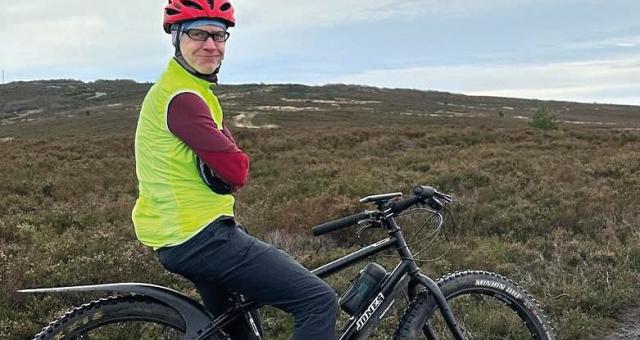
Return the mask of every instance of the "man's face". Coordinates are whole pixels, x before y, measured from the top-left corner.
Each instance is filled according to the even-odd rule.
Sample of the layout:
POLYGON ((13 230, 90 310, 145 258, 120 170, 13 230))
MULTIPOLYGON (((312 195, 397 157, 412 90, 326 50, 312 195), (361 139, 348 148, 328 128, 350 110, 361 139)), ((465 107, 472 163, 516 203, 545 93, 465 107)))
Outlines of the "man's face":
MULTIPOLYGON (((206 41, 200 41, 192 39, 188 34, 184 33, 180 40, 180 49, 184 58, 190 66, 200 73, 209 75, 214 72, 221 63, 224 58, 224 55, 226 42, 215 42, 212 37, 207 37, 206 41)), ((214 26, 206 25, 197 27, 194 29, 205 31, 211 33, 222 31, 224 29, 214 26)))

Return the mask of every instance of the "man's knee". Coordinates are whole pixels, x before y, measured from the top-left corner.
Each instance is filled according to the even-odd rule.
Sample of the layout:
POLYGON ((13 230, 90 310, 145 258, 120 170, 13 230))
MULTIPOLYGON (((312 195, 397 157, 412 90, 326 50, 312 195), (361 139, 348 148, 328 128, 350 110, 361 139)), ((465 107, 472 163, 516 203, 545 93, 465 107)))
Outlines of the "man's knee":
POLYGON ((337 309, 337 297, 335 291, 323 281, 323 284, 319 290, 316 296, 315 294, 314 304, 313 304, 316 310, 321 311, 328 314, 335 314, 337 309))

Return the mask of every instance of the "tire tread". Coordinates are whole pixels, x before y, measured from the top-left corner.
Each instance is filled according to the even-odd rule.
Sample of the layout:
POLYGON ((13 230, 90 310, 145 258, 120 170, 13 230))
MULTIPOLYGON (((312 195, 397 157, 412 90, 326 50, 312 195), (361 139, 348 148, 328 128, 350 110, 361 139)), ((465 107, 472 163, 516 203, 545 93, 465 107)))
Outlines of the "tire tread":
MULTIPOLYGON (((555 330, 538 301, 530 295, 527 290, 512 280, 499 274, 491 272, 479 270, 464 270, 446 274, 436 281, 438 287, 442 287, 446 284, 450 284, 456 280, 470 276, 483 276, 503 281, 511 285, 524 295, 523 299, 528 301, 532 306, 527 308, 530 313, 534 314, 543 325, 547 331, 544 340, 551 340, 556 339, 555 330)), ((406 308, 395 334, 394 338, 398 340, 405 339, 416 339, 413 335, 413 320, 420 318, 423 310, 430 303, 428 291, 421 291, 411 303, 406 308)))

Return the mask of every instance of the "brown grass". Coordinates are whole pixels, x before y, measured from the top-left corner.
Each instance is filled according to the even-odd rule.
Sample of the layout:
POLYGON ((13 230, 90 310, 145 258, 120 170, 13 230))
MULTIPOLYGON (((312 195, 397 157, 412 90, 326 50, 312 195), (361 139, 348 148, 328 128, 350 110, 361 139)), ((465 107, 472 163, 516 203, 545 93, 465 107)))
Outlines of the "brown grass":
MULTIPOLYGON (((545 133, 533 131, 523 122, 493 118, 435 118, 399 115, 385 112, 361 113, 345 110, 330 113, 276 113, 256 117, 281 126, 278 130, 234 130, 238 142, 252 157, 251 182, 238 194, 238 218, 255 234, 288 251, 310 268, 357 249, 357 241, 349 232, 315 238, 310 236, 310 226, 363 209, 356 199, 370 194, 406 190, 415 184, 429 184, 456 195, 458 202, 454 208, 457 227, 446 230, 451 249, 446 257, 422 268, 434 278, 454 270, 468 268, 492 270, 510 277, 528 289, 544 305, 563 339, 595 339, 608 331, 626 308, 637 302, 640 277, 639 197, 640 187, 640 132, 561 125, 560 131, 545 133)), ((0 338, 25 338, 33 334, 72 304, 87 301, 86 295, 24 295, 15 293, 20 288, 128 281, 150 282, 169 286, 197 296, 190 283, 164 271, 152 252, 136 242, 129 215, 137 193, 132 149, 136 115, 127 110, 108 116, 92 116, 76 120, 19 124, 0 128, 0 135, 15 138, 1 143, 0 194, 0 338)), ((284 315, 269 308, 265 317, 270 338, 288 339, 290 323, 284 315)), ((329 280, 342 290, 359 267, 329 280)), ((434 257, 446 247, 434 245, 434 257)), ((388 270, 393 263, 382 257, 388 270)))

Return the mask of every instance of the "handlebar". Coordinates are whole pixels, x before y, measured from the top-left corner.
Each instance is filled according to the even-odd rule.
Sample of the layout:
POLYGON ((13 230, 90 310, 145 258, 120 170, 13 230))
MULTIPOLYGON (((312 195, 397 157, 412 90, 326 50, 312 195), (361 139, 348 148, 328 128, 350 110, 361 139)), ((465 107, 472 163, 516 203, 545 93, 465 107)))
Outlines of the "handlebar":
POLYGON ((320 235, 330 232, 334 231, 351 226, 356 224, 360 221, 369 218, 371 215, 371 213, 366 211, 360 213, 342 218, 315 226, 312 229, 314 237, 320 235))
POLYGON ((420 196, 413 196, 406 199, 400 200, 392 203, 391 207, 391 211, 395 214, 399 213, 405 210, 423 200, 424 199, 420 196))
MULTIPOLYGON (((384 211, 385 215, 389 210, 394 216, 416 204, 422 202, 427 204, 436 210, 440 210, 444 204, 448 204, 452 202, 452 196, 439 192, 431 186, 416 186, 413 190, 413 195, 410 197, 391 202, 388 206, 388 210, 384 211)), ((312 229, 314 237, 320 235, 341 229, 357 224, 362 221, 379 215, 382 211, 366 211, 315 226, 312 229)), ((377 195, 384 198, 386 195, 377 195)))

